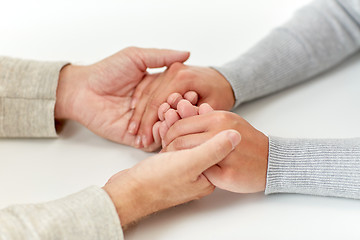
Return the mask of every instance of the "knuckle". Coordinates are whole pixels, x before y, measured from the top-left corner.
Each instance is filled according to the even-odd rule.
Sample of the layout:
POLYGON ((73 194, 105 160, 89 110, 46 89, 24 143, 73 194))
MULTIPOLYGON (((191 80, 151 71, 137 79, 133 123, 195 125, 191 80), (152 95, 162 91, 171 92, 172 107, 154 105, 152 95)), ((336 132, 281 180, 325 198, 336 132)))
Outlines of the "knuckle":
POLYGON ((176 138, 172 143, 174 149, 179 150, 185 149, 185 143, 182 138, 176 138))
POLYGON ((159 150, 160 148, 159 144, 152 144, 152 145, 145 149, 143 150, 146 152, 153 152, 159 150))
POLYGON ((140 48, 132 46, 130 46, 122 50, 122 53, 129 58, 129 60, 133 62, 137 67, 143 71, 147 70, 146 69, 146 65, 145 65, 143 60, 144 58, 144 54, 142 50, 140 48))
POLYGON ((179 70, 175 77, 175 80, 178 81, 183 81, 188 79, 192 79, 194 77, 194 73, 193 72, 188 70, 189 69, 181 69, 183 70, 179 70))
POLYGON ((217 112, 219 113, 213 115, 213 122, 217 124, 222 123, 226 120, 226 117, 224 113, 221 112, 217 112))
POLYGON ((170 143, 173 138, 177 136, 178 136, 178 134, 180 130, 180 128, 178 124, 177 123, 179 122, 175 122, 169 129, 167 133, 164 138, 165 143, 170 143))
POLYGON ((214 119, 213 119, 215 123, 220 124, 230 121, 232 118, 231 114, 229 114, 229 113, 225 111, 220 111, 222 112, 218 112, 214 115, 214 119))
POLYGON ((176 62, 172 64, 168 69, 169 73, 175 73, 177 72, 184 67, 184 64, 183 64, 179 62, 176 62))
POLYGON ((127 53, 136 52, 137 52, 139 48, 138 48, 134 46, 130 46, 125 48, 124 47, 123 52, 127 53))

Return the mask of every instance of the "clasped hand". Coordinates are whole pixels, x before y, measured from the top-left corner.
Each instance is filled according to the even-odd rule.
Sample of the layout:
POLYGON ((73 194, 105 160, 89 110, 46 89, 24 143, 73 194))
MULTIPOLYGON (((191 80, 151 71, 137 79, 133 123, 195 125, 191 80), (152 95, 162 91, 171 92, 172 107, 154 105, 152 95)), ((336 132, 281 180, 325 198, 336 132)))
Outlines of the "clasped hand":
POLYGON ((129 47, 97 63, 87 66, 66 65, 61 71, 59 79, 55 109, 55 118, 60 119, 69 119, 77 121, 98 135, 115 142, 131 146, 136 146, 136 136, 127 132, 129 121, 133 114, 133 109, 131 105, 135 89, 142 83, 151 82, 157 78, 160 74, 149 74, 146 69, 168 66, 176 62, 185 62, 188 58, 190 53, 170 50, 152 49, 145 49, 129 47))
POLYGON ((79 122, 98 135, 113 141, 151 151, 159 148, 163 144, 163 152, 145 160, 131 168, 120 172, 111 177, 104 189, 113 201, 123 226, 154 212, 208 195, 214 190, 214 185, 235 192, 251 192, 263 190, 266 171, 267 147, 267 137, 253 128, 246 121, 234 114, 213 109, 227 110, 231 109, 235 101, 231 86, 223 76, 214 69, 186 66, 181 63, 188 59, 190 53, 168 50, 135 48, 131 46, 97 63, 87 66, 66 65, 60 72, 55 109, 55 119, 71 119, 79 122), (163 73, 151 74, 147 73, 148 68, 164 67, 169 67, 163 73))

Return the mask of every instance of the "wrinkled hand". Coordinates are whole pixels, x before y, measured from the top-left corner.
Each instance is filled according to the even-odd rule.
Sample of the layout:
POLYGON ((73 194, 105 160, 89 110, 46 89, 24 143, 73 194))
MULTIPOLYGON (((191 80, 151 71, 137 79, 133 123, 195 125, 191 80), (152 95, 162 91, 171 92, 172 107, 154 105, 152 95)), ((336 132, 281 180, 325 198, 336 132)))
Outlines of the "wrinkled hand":
POLYGON ((174 152, 157 154, 139 163, 132 168, 120 172, 114 175, 103 188, 109 195, 115 205, 123 227, 141 218, 157 211, 203 197, 213 192, 214 187, 202 173, 207 169, 222 160, 239 144, 241 137, 239 133, 233 130, 228 130, 220 133, 203 144, 193 149, 174 152))
POLYGON ((152 75, 147 73, 147 68, 156 68, 165 66, 169 66, 175 62, 185 62, 189 56, 189 53, 169 50, 151 49, 144 49, 131 47, 123 50, 97 63, 87 66, 80 66, 70 65, 66 66, 62 69, 60 74, 57 92, 57 97, 55 109, 55 118, 60 119, 71 119, 79 122, 95 133, 103 137, 116 142, 132 146, 136 146, 135 137, 127 132, 128 124, 133 111, 131 107, 132 95, 140 82, 149 83, 158 76, 156 74, 152 75))
POLYGON ((187 100, 181 100, 178 105, 176 110, 170 110, 164 114, 164 120, 160 126, 166 125, 163 141, 164 147, 162 151, 172 151, 193 148, 206 141, 217 133, 226 129, 235 129, 241 134, 242 138, 241 142, 227 158, 204 172, 204 175, 217 187, 234 192, 245 193, 259 192, 265 190, 267 168, 268 148, 268 139, 264 134, 257 130, 241 117, 233 113, 224 111, 214 111, 208 104, 203 104, 198 108, 191 105, 187 100))
MULTIPOLYGON (((233 107, 235 100, 232 88, 228 81, 218 72, 212 68, 188 66, 180 63, 176 63, 145 87, 140 83, 134 94, 135 104, 134 102, 135 109, 129 125, 129 132, 137 136, 142 145, 146 147, 152 144, 154 140, 152 136, 152 127, 158 119, 157 113, 160 105, 165 102, 170 94, 176 92, 194 104, 200 104, 206 102, 210 104, 214 109, 229 110, 233 107), (190 91, 194 91, 198 93, 199 97, 195 102, 185 95, 190 91)), ((170 105, 175 104, 170 102, 170 105)))

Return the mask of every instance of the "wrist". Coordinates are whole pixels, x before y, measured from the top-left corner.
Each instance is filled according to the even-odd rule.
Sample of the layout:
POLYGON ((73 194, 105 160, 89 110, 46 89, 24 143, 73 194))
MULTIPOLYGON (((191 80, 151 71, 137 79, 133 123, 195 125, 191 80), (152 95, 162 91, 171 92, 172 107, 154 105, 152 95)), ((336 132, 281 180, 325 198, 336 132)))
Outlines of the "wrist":
POLYGON ((265 191, 266 187, 267 177, 268 166, 269 148, 269 137, 267 137, 264 133, 263 135, 264 139, 264 143, 265 143, 262 149, 263 163, 264 161, 263 172, 262 170, 263 174, 262 179, 263 179, 262 183, 262 187, 261 191, 265 191))
POLYGON ((85 79, 85 73, 87 72, 82 69, 86 67, 71 65, 69 64, 62 68, 59 75, 58 85, 56 93, 56 100, 54 114, 56 119, 70 119, 75 120, 75 114, 74 107, 76 100, 76 92, 78 91, 80 83, 85 79))
POLYGON ((224 103, 223 110, 230 110, 234 107, 235 103, 235 96, 234 91, 230 83, 225 77, 224 75, 217 70, 211 67, 207 68, 212 72, 213 75, 216 80, 217 86, 222 93, 226 93, 227 94, 222 94, 222 100, 224 103))
POLYGON ((119 176, 115 176, 114 180, 110 179, 109 181, 103 188, 108 194, 113 202, 120 220, 121 225, 123 229, 126 229, 129 225, 154 212, 151 208, 151 200, 144 197, 144 190, 142 186, 128 174, 128 169, 117 174, 122 174, 119 176), (117 177, 120 177, 124 180, 122 180, 117 177))

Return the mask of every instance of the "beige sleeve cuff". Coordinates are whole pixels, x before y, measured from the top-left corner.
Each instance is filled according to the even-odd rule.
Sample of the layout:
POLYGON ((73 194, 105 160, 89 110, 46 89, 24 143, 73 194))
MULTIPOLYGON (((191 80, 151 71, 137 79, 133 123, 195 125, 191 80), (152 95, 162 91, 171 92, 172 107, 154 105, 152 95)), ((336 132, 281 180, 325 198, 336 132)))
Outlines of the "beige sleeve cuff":
POLYGON ((0 211, 0 239, 9 239, 13 240, 22 239, 45 239, 49 240, 62 239, 77 240, 81 239, 94 240, 104 239, 113 240, 120 240, 124 239, 120 221, 115 208, 110 198, 104 190, 98 187, 94 186, 82 191, 61 199, 41 204, 15 205, 7 208, 0 211))
POLYGON ((56 96, 56 92, 60 70, 68 63, 66 62, 42 62, 27 60, 23 60, 6 57, 0 57, 0 137, 57 137, 55 128, 54 111, 56 96))

